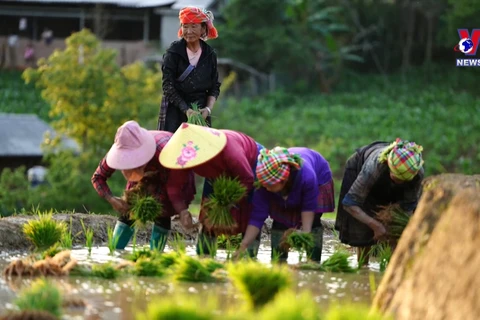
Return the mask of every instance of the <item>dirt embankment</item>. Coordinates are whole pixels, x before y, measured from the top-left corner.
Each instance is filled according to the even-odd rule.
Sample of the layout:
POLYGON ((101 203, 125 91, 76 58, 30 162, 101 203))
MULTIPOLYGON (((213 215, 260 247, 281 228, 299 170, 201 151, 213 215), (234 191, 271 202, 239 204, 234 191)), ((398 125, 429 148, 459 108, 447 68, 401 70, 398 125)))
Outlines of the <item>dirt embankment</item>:
POLYGON ((428 177, 424 183, 423 194, 416 211, 404 232, 393 255, 373 301, 373 306, 384 312, 392 314, 396 320, 425 320, 449 319, 478 320, 480 313, 480 279, 479 275, 480 257, 479 245, 480 241, 480 175, 470 176, 450 174, 428 177))
MULTIPOLYGON (((108 239, 107 232, 109 226, 114 228, 117 218, 110 215, 97 215, 89 214, 75 213, 73 214, 54 214, 53 219, 60 221, 65 221, 69 227, 71 222, 71 228, 74 245, 82 245, 86 242, 81 222, 82 220, 86 228, 91 228, 94 232, 94 245, 102 245, 106 243, 108 239)), ((25 237, 22 230, 23 224, 32 219, 36 219, 36 216, 18 215, 0 219, 0 251, 23 250, 31 249, 31 244, 25 237)), ((190 233, 185 233, 178 220, 174 218, 172 221, 172 231, 171 236, 179 235, 188 240, 195 240, 199 232, 199 228, 194 228, 190 233)), ((144 244, 149 242, 151 230, 151 224, 145 227, 140 229, 137 234, 137 244, 144 244)), ((269 218, 262 229, 262 239, 266 239, 270 233, 271 221, 269 218)), ((333 220, 321 220, 326 230, 333 230, 333 220)))

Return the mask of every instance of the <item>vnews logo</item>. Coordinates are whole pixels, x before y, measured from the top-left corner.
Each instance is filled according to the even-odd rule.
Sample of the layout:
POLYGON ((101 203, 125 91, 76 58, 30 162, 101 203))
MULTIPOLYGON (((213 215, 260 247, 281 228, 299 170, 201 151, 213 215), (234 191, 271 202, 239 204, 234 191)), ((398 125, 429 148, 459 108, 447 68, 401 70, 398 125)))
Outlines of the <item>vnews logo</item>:
MULTIPOLYGON (((461 52, 467 56, 472 57, 476 56, 477 51, 480 39, 480 29, 473 29, 470 35, 468 29, 458 29, 458 32, 460 40, 458 44, 454 47, 454 51, 458 51, 461 52)), ((456 67, 480 67, 480 59, 468 58, 464 58, 462 59, 456 59, 456 67)))

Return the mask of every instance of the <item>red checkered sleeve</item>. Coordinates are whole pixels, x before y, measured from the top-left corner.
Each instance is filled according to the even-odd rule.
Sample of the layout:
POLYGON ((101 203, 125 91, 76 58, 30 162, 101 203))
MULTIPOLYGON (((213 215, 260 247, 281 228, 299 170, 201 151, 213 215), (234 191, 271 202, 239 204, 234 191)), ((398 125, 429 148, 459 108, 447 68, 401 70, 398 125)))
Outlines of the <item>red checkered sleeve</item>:
POLYGON ((99 164, 93 175, 91 179, 92 184, 99 195, 103 198, 108 196, 112 196, 112 193, 107 183, 107 179, 108 180, 116 170, 111 168, 107 165, 106 158, 103 158, 99 164))

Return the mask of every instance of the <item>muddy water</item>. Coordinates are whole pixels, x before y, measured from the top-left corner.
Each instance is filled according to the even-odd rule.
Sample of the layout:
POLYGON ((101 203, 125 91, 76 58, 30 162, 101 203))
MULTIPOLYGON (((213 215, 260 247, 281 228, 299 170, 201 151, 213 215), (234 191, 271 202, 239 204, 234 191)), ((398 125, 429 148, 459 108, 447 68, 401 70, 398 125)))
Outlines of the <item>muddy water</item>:
MULTIPOLYGON (((82 298, 89 304, 87 310, 68 310, 65 319, 135 319, 135 314, 139 311, 144 310, 147 303, 166 296, 180 294, 192 296, 193 304, 198 298, 201 304, 211 298, 221 299, 217 308, 225 310, 238 304, 240 299, 231 284, 227 283, 218 284, 174 283, 155 278, 148 278, 126 277, 113 280, 93 279, 70 277, 55 280, 66 297, 82 298)), ((374 262, 357 274, 326 273, 313 271, 294 271, 297 291, 310 290, 320 306, 325 307, 332 303, 347 303, 356 302, 371 303, 371 292, 369 282, 370 274, 374 275, 376 285, 380 282, 381 274, 378 270, 378 264, 374 262)), ((0 315, 13 308, 11 304, 20 288, 28 287, 31 280, 27 279, 18 279, 6 282, 5 279, 0 279, 0 315)), ((89 261, 94 262, 121 261, 125 253, 116 252, 113 258, 106 247, 93 248, 91 257, 88 257, 86 249, 72 249, 72 255, 81 262, 89 261)), ((325 236, 322 261, 329 257, 338 245, 337 241, 325 236)), ((270 264, 270 247, 261 245, 257 260, 263 263, 270 264)), ((22 254, 1 254, 0 259, 0 270, 12 259, 18 258, 22 254)), ((289 265, 298 263, 298 254, 291 252, 288 261, 289 265)), ((223 250, 219 250, 217 256, 218 260, 225 260, 228 254, 223 250)), ((186 248, 189 255, 195 255, 195 247, 191 244, 186 248)), ((356 265, 355 257, 353 251, 349 261, 352 266, 356 265)), ((126 251, 131 252, 132 248, 128 247, 126 251)), ((166 252, 172 250, 167 246, 166 252)))

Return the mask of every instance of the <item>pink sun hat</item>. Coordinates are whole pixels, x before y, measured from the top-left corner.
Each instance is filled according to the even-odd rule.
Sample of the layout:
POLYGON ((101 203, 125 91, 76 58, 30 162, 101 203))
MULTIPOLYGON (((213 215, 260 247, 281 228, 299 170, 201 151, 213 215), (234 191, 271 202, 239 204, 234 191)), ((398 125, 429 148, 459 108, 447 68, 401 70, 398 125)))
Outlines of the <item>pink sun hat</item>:
POLYGON ((107 155, 106 159, 107 165, 113 169, 122 170, 134 169, 142 166, 149 162, 154 156, 156 149, 156 144, 154 136, 147 130, 139 126, 139 124, 135 121, 131 120, 126 122, 118 128, 115 136, 115 140, 107 155))

